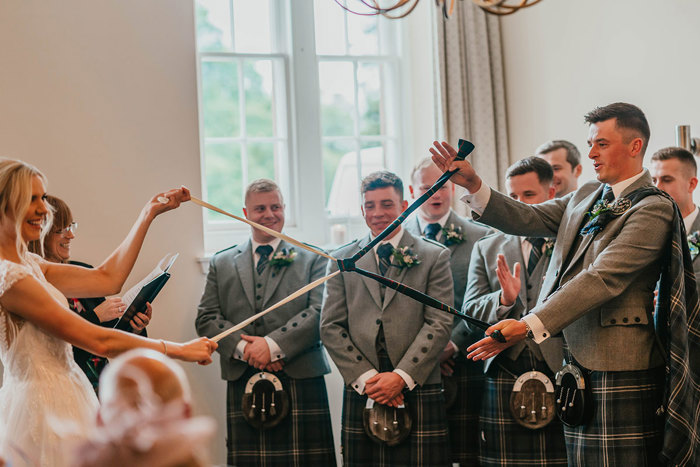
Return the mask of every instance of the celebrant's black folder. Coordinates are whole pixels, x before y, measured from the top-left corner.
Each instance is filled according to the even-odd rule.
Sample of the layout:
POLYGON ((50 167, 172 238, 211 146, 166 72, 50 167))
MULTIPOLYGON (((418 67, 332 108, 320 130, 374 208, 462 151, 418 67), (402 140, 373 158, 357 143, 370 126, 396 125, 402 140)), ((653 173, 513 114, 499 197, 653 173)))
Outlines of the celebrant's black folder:
POLYGON ((146 311, 146 302, 152 303, 155 298, 171 276, 169 272, 164 272, 143 286, 128 308, 123 314, 115 326, 115 329, 119 329, 125 331, 133 331, 130 322, 137 313, 146 311))

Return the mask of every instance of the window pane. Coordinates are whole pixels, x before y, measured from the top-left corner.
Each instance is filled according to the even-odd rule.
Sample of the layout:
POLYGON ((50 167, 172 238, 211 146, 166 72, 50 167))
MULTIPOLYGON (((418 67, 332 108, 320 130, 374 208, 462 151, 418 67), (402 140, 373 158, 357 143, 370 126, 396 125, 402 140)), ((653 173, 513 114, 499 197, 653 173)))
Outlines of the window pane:
POLYGON ((261 178, 266 178, 272 180, 276 180, 275 147, 275 143, 252 143, 247 146, 248 154, 248 183, 261 178))
POLYGON ((319 66, 322 130, 324 136, 352 136, 354 132, 354 91, 353 64, 348 62, 320 62, 319 66))
POLYGON ((234 39, 235 51, 238 53, 271 53, 270 24, 271 18, 269 0, 234 0, 234 39))
POLYGON ((232 46, 231 35, 231 19, 230 4, 228 0, 196 0, 196 24, 197 42, 198 50, 203 52, 212 51, 230 51, 232 46))
POLYGON ((377 55, 379 52, 377 27, 378 25, 378 16, 362 16, 349 14, 347 18, 349 53, 352 55, 377 55))
POLYGON ((375 63, 361 63, 358 67, 358 107, 360 123, 360 134, 365 135, 378 135, 382 134, 383 121, 382 117, 381 86, 380 65, 375 63))
POLYGON ((258 61, 248 61, 244 62, 244 81, 246 109, 246 131, 248 136, 267 136, 271 137, 274 135, 273 122, 273 78, 271 62, 267 60, 262 60, 258 61))
MULTIPOLYGON (((207 197, 209 202, 222 209, 235 214, 240 213, 243 206, 242 194, 243 190, 241 163, 241 149, 239 143, 206 143, 205 148, 205 160, 207 191, 207 197)), ((208 220, 230 220, 228 217, 207 209, 208 220)))
POLYGON ((201 66, 202 92, 202 106, 205 137, 230 137, 240 135, 240 114, 238 83, 238 67, 237 62, 203 61, 201 66))
POLYGON ((323 158, 324 180, 326 199, 326 207, 330 216, 355 216, 360 215, 359 181, 357 163, 357 149, 356 142, 351 140, 327 141, 323 143, 323 158))
POLYGON ((320 55, 342 55, 346 53, 345 24, 345 11, 337 4, 331 0, 316 0, 314 16, 315 24, 316 52, 320 55))
POLYGON ((364 141, 361 143, 360 160, 361 165, 360 176, 363 178, 373 172, 385 169, 386 168, 385 157, 386 149, 382 143, 378 141, 364 141))

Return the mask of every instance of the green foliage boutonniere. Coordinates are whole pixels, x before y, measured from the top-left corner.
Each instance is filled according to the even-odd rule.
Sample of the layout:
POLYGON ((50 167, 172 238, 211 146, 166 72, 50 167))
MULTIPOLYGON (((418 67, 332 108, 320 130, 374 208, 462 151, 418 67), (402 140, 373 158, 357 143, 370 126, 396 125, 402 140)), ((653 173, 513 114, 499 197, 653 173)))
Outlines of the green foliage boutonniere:
POLYGON ((293 263, 297 255, 297 253, 293 247, 288 251, 284 248, 281 250, 274 254, 269 261, 269 265, 279 269, 279 268, 288 266, 293 263))
POLYGON ((414 255, 408 246, 396 248, 392 251, 393 261, 392 265, 401 269, 404 268, 410 268, 417 265, 421 263, 417 255, 414 255))
POLYGON ((555 241, 550 239, 545 242, 543 246, 543 252, 547 257, 551 257, 555 243, 555 241))
POLYGON ((463 234, 461 226, 455 228, 454 224, 450 224, 449 227, 446 224, 441 230, 443 236, 445 245, 448 246, 459 244, 464 241, 463 234))
POLYGON ((700 231, 696 231, 691 234, 687 236, 688 245, 691 255, 691 259, 692 257, 693 261, 700 252, 700 231))

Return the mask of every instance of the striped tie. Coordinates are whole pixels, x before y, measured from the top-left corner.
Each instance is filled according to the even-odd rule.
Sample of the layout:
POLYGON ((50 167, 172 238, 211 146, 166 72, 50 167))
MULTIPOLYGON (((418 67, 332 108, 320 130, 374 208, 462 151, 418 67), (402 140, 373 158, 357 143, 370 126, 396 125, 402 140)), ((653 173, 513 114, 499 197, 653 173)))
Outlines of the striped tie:
POLYGON ((272 246, 268 245, 261 245, 256 248, 256 252, 260 257, 257 264, 256 269, 258 275, 262 275, 266 266, 268 262, 269 255, 271 254, 273 250, 272 246))
POLYGON ((381 275, 384 276, 389 268, 391 261, 391 256, 394 250, 393 246, 389 243, 384 243, 378 247, 377 252, 379 259, 379 270, 381 275))
POLYGON ((530 243, 531 243, 532 247, 529 257, 527 267, 527 271, 529 277, 534 270, 537 265, 542 254, 542 248, 545 242, 544 238, 533 238, 529 237, 525 239, 530 243))

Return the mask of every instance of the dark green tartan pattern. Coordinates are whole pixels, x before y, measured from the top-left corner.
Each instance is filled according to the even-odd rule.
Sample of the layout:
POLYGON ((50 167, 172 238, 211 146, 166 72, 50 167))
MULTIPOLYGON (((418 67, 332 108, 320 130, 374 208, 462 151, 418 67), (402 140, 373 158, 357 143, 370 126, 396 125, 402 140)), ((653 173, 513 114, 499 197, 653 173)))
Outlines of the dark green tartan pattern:
POLYGON ((590 377, 592 392, 594 416, 588 424, 576 427, 564 427, 569 465, 583 466, 638 467, 659 465, 658 458, 661 449, 663 418, 657 411, 662 403, 664 368, 660 367, 655 369, 617 372, 593 371, 590 377))
POLYGON ((453 463, 459 463, 461 467, 478 466, 479 444, 479 431, 478 427, 479 413, 481 409, 481 400, 484 383, 483 362, 474 362, 461 355, 455 361, 453 377, 457 380, 457 398, 455 402, 447 411, 447 416, 450 444, 452 454, 451 459, 453 463))
POLYGON ((341 448, 345 467, 417 467, 421 466, 440 467, 450 465, 449 445, 442 388, 440 383, 418 387, 404 393, 406 404, 413 421, 413 426, 410 434, 400 445, 389 447, 375 442, 366 435, 363 424, 363 412, 368 396, 359 394, 351 388, 346 386, 344 391, 342 418, 341 448))
MULTIPOLYGON (((532 430, 519 425, 514 419, 509 408, 511 391, 517 379, 512 374, 519 375, 533 369, 532 361, 526 349, 517 360, 507 362, 509 373, 499 365, 499 361, 509 360, 507 356, 500 355, 490 367, 486 375, 479 425, 481 434, 480 462, 482 466, 567 466, 567 455, 562 424, 556 416, 551 423, 539 430, 532 430)), ((535 360, 534 369, 547 375, 553 380, 553 376, 545 362, 535 360)))
POLYGON ((267 430, 259 430, 250 426, 244 419, 241 408, 241 403, 246 383, 257 371, 250 367, 238 381, 229 381, 227 389, 227 431, 228 465, 239 467, 277 467, 336 466, 335 448, 333 438, 325 380, 323 376, 305 379, 291 379, 282 372, 276 374, 281 380, 290 399, 290 414, 277 426, 267 430))

